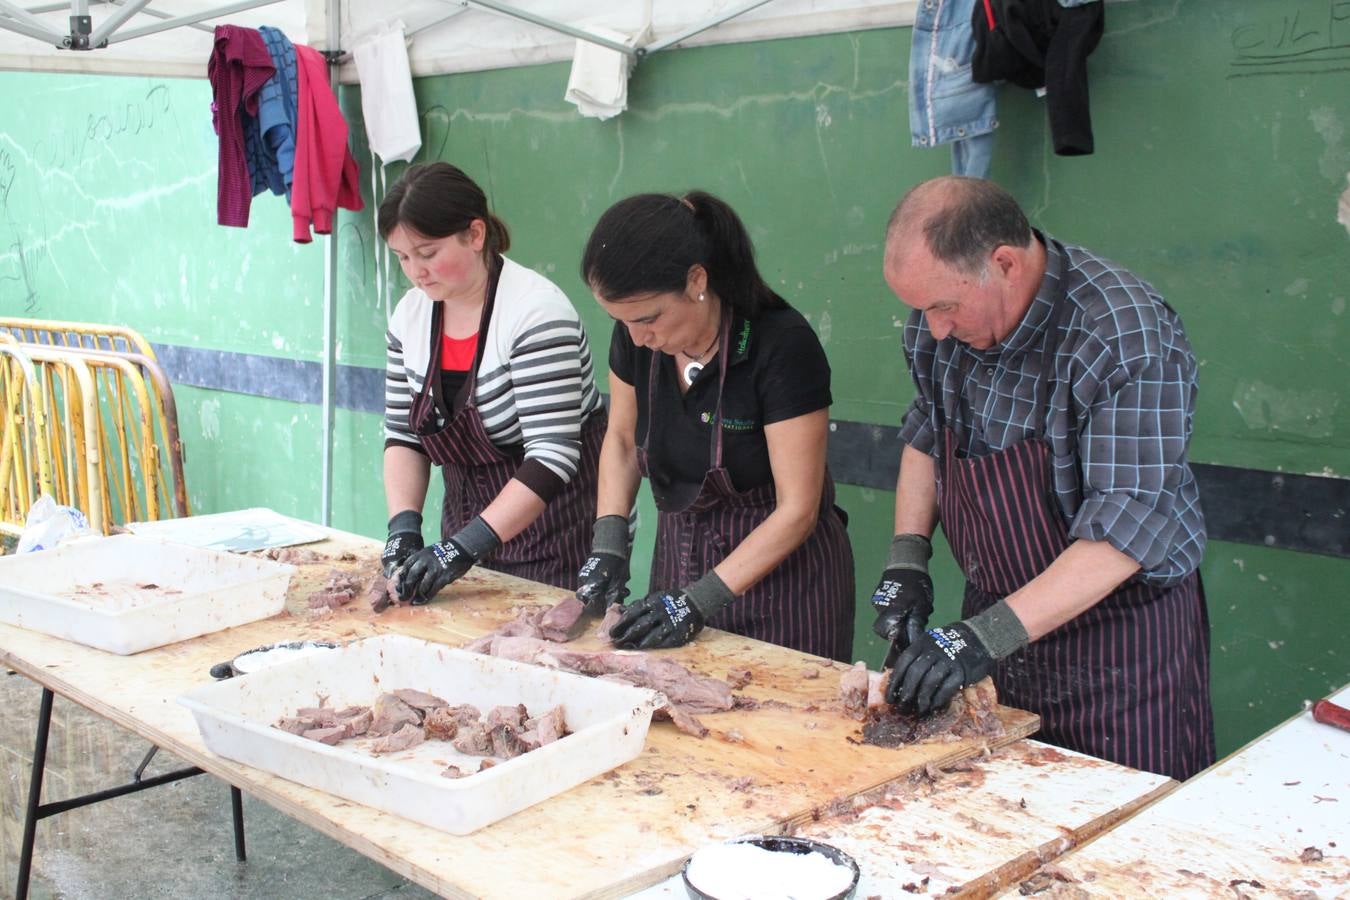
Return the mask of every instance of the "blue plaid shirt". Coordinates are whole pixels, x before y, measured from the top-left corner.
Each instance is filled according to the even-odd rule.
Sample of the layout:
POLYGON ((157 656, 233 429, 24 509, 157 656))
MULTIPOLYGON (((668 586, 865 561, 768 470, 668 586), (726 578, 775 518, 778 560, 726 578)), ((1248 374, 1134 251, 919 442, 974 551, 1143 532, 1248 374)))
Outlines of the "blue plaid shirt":
POLYGON ((1046 249, 1046 273, 1030 308, 1007 340, 983 352, 951 338, 936 342, 918 310, 911 314, 904 330, 904 350, 918 392, 902 421, 901 440, 926 453, 938 456, 936 402, 955 433, 960 457, 981 457, 1039 435, 1051 446, 1055 493, 1072 537, 1108 543, 1140 563, 1142 580, 1164 586, 1175 584, 1199 566, 1207 539, 1197 486, 1187 458, 1197 389, 1197 365, 1179 317, 1151 286, 1108 259, 1037 233, 1046 249), (1053 370, 1044 381, 1049 397, 1037 396, 1044 360, 1053 358, 1053 370), (1062 317, 1055 307, 1060 297, 1071 305, 1062 317))

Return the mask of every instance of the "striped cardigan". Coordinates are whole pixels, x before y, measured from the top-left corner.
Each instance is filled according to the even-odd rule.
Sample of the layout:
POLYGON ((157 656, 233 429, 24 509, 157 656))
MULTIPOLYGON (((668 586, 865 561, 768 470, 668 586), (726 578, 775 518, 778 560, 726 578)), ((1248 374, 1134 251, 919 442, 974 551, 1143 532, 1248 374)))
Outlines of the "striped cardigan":
MULTIPOLYGON (((581 455, 581 427, 602 402, 594 383, 590 346, 574 306, 557 286, 532 270, 504 258, 482 355, 477 362, 476 405, 492 443, 506 452, 523 450, 524 462, 515 476, 548 502, 576 475, 581 455)), ((415 287, 402 296, 388 325, 385 416, 386 445, 404 445, 422 452, 421 441, 408 424, 413 397, 423 390, 432 347, 433 300, 415 287)))

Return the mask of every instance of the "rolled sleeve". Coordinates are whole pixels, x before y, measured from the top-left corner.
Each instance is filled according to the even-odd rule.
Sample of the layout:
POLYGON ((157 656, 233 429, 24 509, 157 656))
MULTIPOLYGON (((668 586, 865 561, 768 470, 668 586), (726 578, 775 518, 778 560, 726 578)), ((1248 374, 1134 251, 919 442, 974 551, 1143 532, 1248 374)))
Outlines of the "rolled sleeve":
POLYGON ((1187 474, 1186 459, 1193 383, 1180 365, 1147 358, 1128 371, 1122 367, 1105 380, 1079 439, 1083 497, 1070 528, 1072 537, 1107 542, 1139 563, 1145 572, 1161 566, 1177 539, 1180 520, 1177 514, 1178 488, 1187 474))
POLYGON ((928 405, 921 396, 915 396, 903 417, 900 432, 900 440, 902 444, 910 446, 930 456, 934 456, 937 452, 935 434, 928 405))

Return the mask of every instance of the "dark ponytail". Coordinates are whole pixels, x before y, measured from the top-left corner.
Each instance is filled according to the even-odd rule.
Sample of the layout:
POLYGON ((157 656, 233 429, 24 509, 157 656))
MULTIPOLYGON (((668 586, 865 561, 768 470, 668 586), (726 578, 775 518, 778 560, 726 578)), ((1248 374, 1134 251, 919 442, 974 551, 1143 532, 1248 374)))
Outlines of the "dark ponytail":
POLYGON ((481 219, 486 225, 485 252, 490 255, 504 253, 509 249, 510 239, 508 227, 489 210, 486 196, 480 187, 459 168, 447 162, 440 161, 410 167, 390 189, 380 204, 377 223, 380 236, 385 240, 399 224, 426 238, 441 238, 461 233, 468 228, 474 219, 481 219))
POLYGON ((753 319, 760 310, 785 306, 785 301, 764 282, 755 265, 753 244, 739 217, 724 201, 703 191, 691 191, 682 198, 666 194, 640 194, 619 201, 603 214, 590 235, 581 262, 581 278, 600 296, 615 303, 642 294, 685 291, 690 267, 698 263, 707 271, 709 290, 739 314, 753 319))

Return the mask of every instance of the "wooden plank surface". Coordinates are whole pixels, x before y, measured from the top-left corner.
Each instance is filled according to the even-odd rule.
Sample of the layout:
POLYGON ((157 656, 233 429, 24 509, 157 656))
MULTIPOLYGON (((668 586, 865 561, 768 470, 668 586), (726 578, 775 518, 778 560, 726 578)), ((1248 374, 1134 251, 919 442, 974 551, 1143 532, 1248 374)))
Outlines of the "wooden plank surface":
MULTIPOLYGON (((1305 711, 1189 781, 1177 790, 1093 842, 1056 862, 1039 880, 1060 890, 1062 897, 1120 897, 1350 898, 1350 733, 1317 723, 1305 711)), ((1350 687, 1332 698, 1342 705, 1350 705, 1350 687)))
MULTIPOLYGON (((124 658, 10 626, 0 626, 0 662, 212 773, 432 890, 449 897, 619 897, 668 877, 698 845, 744 833, 769 831, 929 764, 944 765, 983 750, 976 740, 890 749, 850 744, 858 728, 837 709, 837 685, 844 666, 721 632, 710 632, 670 655, 698 673, 725 678, 729 669, 749 669, 752 680, 740 693, 775 705, 700 717, 713 731, 703 741, 680 733, 667 723, 653 724, 644 753, 632 763, 471 835, 456 837, 216 758, 206 751, 189 713, 174 698, 209 679, 209 666, 260 644, 304 638, 349 640, 394 631, 456 646, 507 621, 521 604, 552 604, 565 592, 486 571, 473 571, 430 606, 396 608, 376 617, 359 600, 325 618, 309 618, 304 602, 335 567, 369 572, 377 565, 379 543, 334 531, 331 540, 307 546, 331 560, 302 567, 293 580, 285 615, 124 658), (358 561, 336 562, 343 551, 358 555, 358 561)), ((1003 709, 1007 742, 1033 732, 1038 720, 1028 713, 1003 709)), ((572 644, 580 650, 595 645, 589 636, 572 644)))
POLYGON ((1053 860, 1177 787, 1174 780, 1026 739, 988 755, 957 763, 946 772, 934 768, 853 800, 853 810, 800 826, 793 833, 826 841, 853 855, 863 872, 856 896, 989 896, 1026 878, 1044 863, 1053 860))

